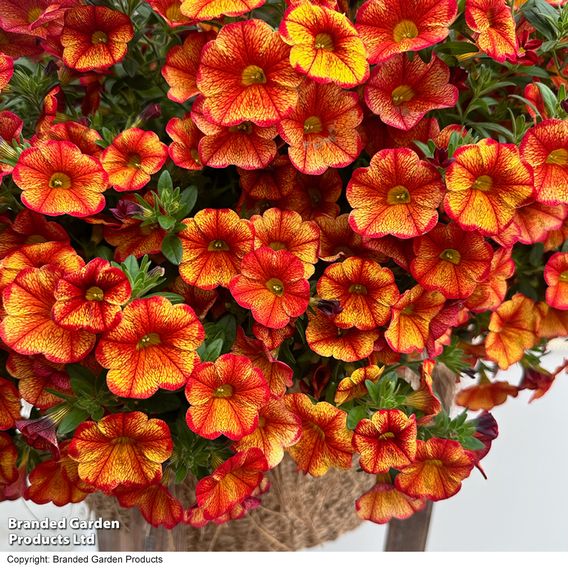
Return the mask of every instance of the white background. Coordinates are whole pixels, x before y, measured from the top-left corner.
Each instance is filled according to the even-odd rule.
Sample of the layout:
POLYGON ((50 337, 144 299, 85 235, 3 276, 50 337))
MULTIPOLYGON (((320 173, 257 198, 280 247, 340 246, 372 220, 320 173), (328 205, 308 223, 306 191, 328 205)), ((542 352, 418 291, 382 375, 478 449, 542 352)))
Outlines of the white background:
MULTIPOLYGON (((493 412, 499 424, 500 434, 482 465, 489 478, 485 481, 476 469, 464 483, 461 491, 451 499, 435 504, 427 549, 434 551, 568 551, 568 375, 562 374, 543 398, 528 405, 529 392, 525 391, 516 399, 509 399, 505 405, 495 408, 493 412)), ((20 519, 67 516, 76 516, 85 510, 82 505, 60 508, 52 506, 39 506, 21 501, 0 503, 0 550, 23 550, 8 547, 7 538, 7 518, 11 516, 20 519)), ((363 523, 357 530, 314 550, 331 551, 382 551, 386 528, 370 523, 363 523)), ((568 344, 557 342, 554 350, 545 360, 547 369, 553 370, 568 354, 568 344)), ((500 380, 509 380, 514 384, 518 383, 520 372, 517 367, 499 376, 500 380)))

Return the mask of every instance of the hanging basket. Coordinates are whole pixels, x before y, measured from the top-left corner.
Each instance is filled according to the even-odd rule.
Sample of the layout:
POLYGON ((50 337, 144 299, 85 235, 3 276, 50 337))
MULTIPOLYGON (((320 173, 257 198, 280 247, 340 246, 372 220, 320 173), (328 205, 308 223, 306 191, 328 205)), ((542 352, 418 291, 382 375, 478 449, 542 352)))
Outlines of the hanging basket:
MULTIPOLYGON (((262 506, 249 512, 244 518, 221 525, 212 524, 200 529, 181 524, 171 530, 151 527, 135 508, 121 509, 114 498, 99 494, 89 497, 88 504, 95 515, 108 519, 118 519, 121 524, 120 530, 98 532, 99 551, 292 551, 306 548, 337 539, 342 534, 356 528, 361 522, 355 511, 354 501, 374 484, 374 476, 352 470, 345 471, 331 470, 322 478, 313 478, 297 471, 296 464, 287 456, 283 462, 268 474, 271 484, 269 492, 262 497, 262 506)), ((192 488, 186 485, 181 489, 186 495, 175 494, 184 501, 191 497, 192 488)))

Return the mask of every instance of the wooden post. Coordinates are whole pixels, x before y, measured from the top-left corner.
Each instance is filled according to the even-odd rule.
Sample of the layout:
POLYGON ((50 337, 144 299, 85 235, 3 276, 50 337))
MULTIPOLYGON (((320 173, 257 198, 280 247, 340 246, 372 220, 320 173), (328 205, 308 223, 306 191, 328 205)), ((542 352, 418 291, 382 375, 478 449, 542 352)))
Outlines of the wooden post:
POLYGON ((385 546, 385 551, 406 551, 410 552, 419 551, 425 551, 433 506, 433 504, 430 500, 422 511, 416 513, 408 519, 404 520, 391 520, 389 524, 385 546))

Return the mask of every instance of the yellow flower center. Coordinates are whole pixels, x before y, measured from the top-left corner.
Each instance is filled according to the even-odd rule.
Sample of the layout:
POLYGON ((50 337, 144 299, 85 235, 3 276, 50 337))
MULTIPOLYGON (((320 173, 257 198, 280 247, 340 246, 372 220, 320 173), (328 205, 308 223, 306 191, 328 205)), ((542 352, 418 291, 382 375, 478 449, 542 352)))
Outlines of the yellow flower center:
POLYGON ((554 150, 547 156, 546 163, 558 165, 563 166, 568 165, 568 150, 564 148, 560 148, 555 150, 554 150))
POLYGON ((243 132, 249 135, 252 131, 252 123, 248 122, 243 122, 243 123, 230 127, 229 126, 229 131, 232 132, 243 132))
POLYGON ((51 177, 49 181, 49 187, 53 189, 69 189, 71 185, 71 178, 67 174, 60 172, 55 172, 51 177))
POLYGON ((228 384, 223 384, 215 389, 214 393, 213 393, 215 398, 228 398, 232 396, 234 392, 234 389, 232 385, 228 384))
POLYGON ((118 437, 113 439, 111 442, 112 445, 131 445, 133 441, 130 437, 124 436, 120 436, 118 437))
POLYGON ((180 8, 180 4, 178 3, 174 3, 167 8, 165 12, 166 18, 174 22, 182 19, 182 14, 180 8))
POLYGON ((138 343, 138 349, 146 348, 151 346, 160 344, 161 342, 160 336, 156 332, 151 332, 140 339, 138 343))
POLYGON ((42 7, 36 6, 32 8, 27 12, 27 20, 30 24, 34 22, 41 16, 43 12, 41 8, 42 7))
POLYGON ((410 20, 401 20, 394 28, 393 33, 393 37, 394 41, 398 43, 405 39, 411 39, 417 37, 419 34, 418 29, 414 22, 410 20))
POLYGON ((441 460, 435 459, 429 459, 431 460, 426 460, 425 463, 437 467, 441 467, 443 466, 443 462, 441 460))
POLYGON ((277 296, 282 296, 284 293, 284 286, 281 280, 276 278, 272 278, 266 282, 266 288, 270 291, 277 296))
POLYGON ((211 241, 208 246, 208 251, 217 252, 225 252, 230 250, 230 249, 228 245, 225 241, 219 239, 217 240, 211 241))
POLYGON ((139 154, 135 153, 130 155, 129 155, 127 164, 129 167, 133 167, 139 169, 141 166, 141 157, 139 154))
POLYGON ((88 301, 102 301, 104 298, 104 292, 100 287, 94 286, 88 289, 85 294, 85 299, 88 301))
POLYGON ((562 272, 559 277, 559 280, 563 282, 568 282, 568 270, 563 272, 562 272))
POLYGON ((472 186, 472 189, 481 191, 485 192, 490 191, 493 185, 493 181, 491 177, 487 175, 480 175, 475 181, 472 186))
POLYGON ((91 35, 91 40, 92 44, 106 44, 108 41, 108 37, 106 33, 102 31, 96 31, 91 35))
POLYGON ((392 432, 386 432, 378 436, 378 437, 380 440, 391 439, 395 437, 395 434, 392 432))
POLYGON ((459 264, 461 260, 461 254, 457 250, 453 249, 445 249, 439 256, 440 259, 447 261, 455 265, 459 264))
POLYGON ((260 416, 258 420, 258 426, 259 428, 263 428, 265 426, 266 422, 266 420, 264 416, 260 416))
POLYGON ((331 35, 327 33, 320 33, 316 35, 314 47, 317 49, 322 49, 328 51, 333 51, 334 45, 333 39, 331 35))
POLYGON ((367 293, 367 289, 364 285, 360 284, 354 284, 349 287, 348 291, 353 294, 366 295, 367 293))
POLYGON ((267 83, 267 79, 263 69, 255 65, 249 65, 242 71, 241 81, 244 86, 249 86, 257 84, 263 84, 267 83))
POLYGON ((393 103, 398 106, 413 99, 415 93, 413 89, 408 85, 401 85, 392 90, 391 96, 393 103))
POLYGON ((276 251, 286 249, 286 245, 282 242, 278 241, 274 241, 269 244, 269 247, 276 251))
POLYGON ((403 186, 395 186, 390 189, 387 194, 387 202, 389 205, 402 204, 407 204, 411 202, 411 198, 408 189, 403 186))
POLYGON ((304 132, 307 133, 315 133, 313 134, 321 133, 323 129, 322 123, 319 117, 315 116, 311 116, 305 120, 304 125, 304 132))

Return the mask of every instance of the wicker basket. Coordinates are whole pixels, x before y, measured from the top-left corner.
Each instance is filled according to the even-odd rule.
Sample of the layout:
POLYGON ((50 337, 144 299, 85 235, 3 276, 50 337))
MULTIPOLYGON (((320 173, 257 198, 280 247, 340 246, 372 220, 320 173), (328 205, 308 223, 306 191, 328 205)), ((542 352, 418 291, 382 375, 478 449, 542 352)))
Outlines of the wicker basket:
MULTIPOLYGON (((120 509, 113 498, 99 494, 89 497, 89 506, 96 515, 108 519, 118 519, 122 523, 119 531, 98 531, 99 551, 292 551, 314 546, 324 542, 334 540, 342 534, 356 528, 361 522, 355 513, 354 501, 374 484, 374 476, 353 470, 345 471, 330 470, 323 478, 313 478, 298 472, 295 463, 288 457, 280 465, 268 473, 271 484, 270 491, 262 497, 262 505, 249 513, 242 519, 217 526, 213 524, 198 530, 182 524, 171 530, 150 527, 136 509, 120 509)), ((176 495, 186 501, 190 492, 187 488, 182 488, 186 495, 176 495)))

